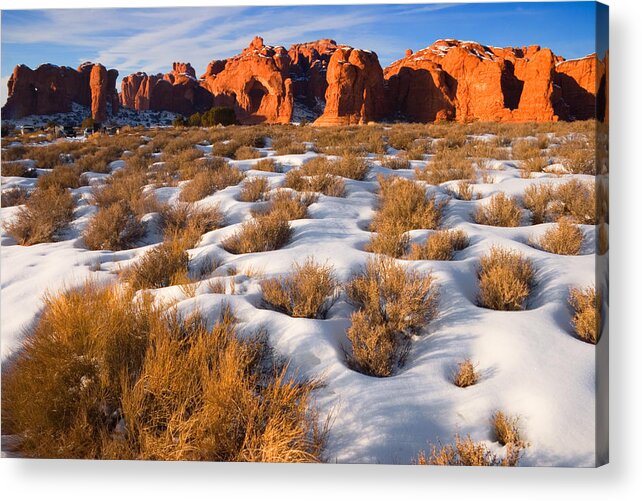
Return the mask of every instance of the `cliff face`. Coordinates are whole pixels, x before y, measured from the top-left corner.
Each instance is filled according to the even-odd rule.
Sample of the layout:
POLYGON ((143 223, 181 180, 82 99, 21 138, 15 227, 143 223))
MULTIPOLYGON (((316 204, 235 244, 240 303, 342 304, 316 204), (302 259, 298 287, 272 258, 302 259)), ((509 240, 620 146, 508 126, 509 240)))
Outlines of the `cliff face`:
POLYGON ((335 51, 328 64, 327 75, 328 88, 325 95, 326 105, 323 114, 315 121, 315 125, 341 125, 362 124, 384 118, 387 114, 384 89, 383 73, 376 54, 370 51, 363 50, 342 46, 335 51))
POLYGON ((450 39, 437 41, 430 46, 415 53, 407 50, 406 57, 393 63, 384 70, 387 91, 386 96, 391 113, 417 121, 429 121, 442 119, 496 121, 548 121, 591 118, 596 116, 596 98, 604 65, 592 56, 579 60, 565 61, 548 49, 535 46, 516 48, 501 48, 486 46, 473 42, 462 42, 450 39))
POLYGON ((264 44, 262 38, 256 36, 249 46, 241 54, 226 60, 224 66, 218 61, 211 62, 206 72, 201 78, 201 85, 211 93, 214 105, 233 107, 240 122, 249 124, 265 122, 272 123, 286 123, 291 120, 293 108, 292 80, 289 78, 290 58, 284 47, 274 47, 264 44))
POLYGON ((3 118, 18 118, 29 115, 45 115, 71 111, 73 102, 86 106, 91 106, 92 117, 98 121, 106 121, 108 113, 108 102, 112 107, 112 112, 117 112, 118 100, 115 84, 118 74, 117 70, 108 70, 100 64, 84 63, 77 69, 47 64, 41 65, 34 70, 24 65, 16 66, 9 80, 7 104, 2 108, 3 118))
POLYGON ((539 46, 501 48, 449 39, 440 40, 417 52, 408 49, 404 57, 382 70, 376 54, 370 51, 339 45, 331 38, 293 45, 288 49, 264 44, 262 37, 255 37, 247 48, 235 57, 210 62, 204 74, 199 79, 190 63, 174 62, 169 73, 152 75, 135 73, 123 78, 120 97, 115 88, 118 72, 93 63, 84 63, 77 69, 44 64, 33 70, 23 65, 16 66, 9 82, 9 99, 3 109, 4 118, 17 118, 32 114, 42 115, 70 111, 74 102, 91 107, 93 117, 99 121, 107 120, 109 111, 117 113, 119 105, 138 110, 172 111, 186 116, 217 106, 233 107, 241 123, 286 123, 292 120, 295 103, 322 115, 314 122, 318 125, 360 124, 383 119, 397 119, 427 122, 439 120, 526 121, 545 121, 602 118, 608 115, 607 64, 595 55, 568 61, 539 46))

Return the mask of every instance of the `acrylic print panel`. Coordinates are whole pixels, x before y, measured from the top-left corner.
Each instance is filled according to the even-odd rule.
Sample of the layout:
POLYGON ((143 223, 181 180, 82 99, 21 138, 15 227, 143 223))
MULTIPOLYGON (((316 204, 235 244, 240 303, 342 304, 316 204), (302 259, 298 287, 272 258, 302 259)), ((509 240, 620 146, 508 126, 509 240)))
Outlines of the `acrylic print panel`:
POLYGON ((2 371, 2 452, 5 457, 519 466, 593 467, 608 462, 608 9, 595 2, 370 5, 3 11, 2 16, 2 371))

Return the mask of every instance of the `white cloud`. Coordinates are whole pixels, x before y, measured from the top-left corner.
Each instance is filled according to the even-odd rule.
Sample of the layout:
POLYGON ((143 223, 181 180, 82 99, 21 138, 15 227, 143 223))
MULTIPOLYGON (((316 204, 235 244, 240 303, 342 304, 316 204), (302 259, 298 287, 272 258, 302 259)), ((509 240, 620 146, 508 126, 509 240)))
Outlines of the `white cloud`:
POLYGON ((8 96, 8 87, 7 87, 10 76, 5 76, 0 78, 0 106, 4 106, 7 100, 8 96))

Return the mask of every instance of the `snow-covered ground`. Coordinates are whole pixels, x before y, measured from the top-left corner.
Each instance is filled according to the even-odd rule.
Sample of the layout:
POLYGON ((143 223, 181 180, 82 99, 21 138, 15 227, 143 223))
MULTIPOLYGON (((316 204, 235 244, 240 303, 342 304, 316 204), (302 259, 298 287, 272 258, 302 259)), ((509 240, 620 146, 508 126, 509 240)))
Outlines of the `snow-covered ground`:
MULTIPOLYGON (((321 196, 309 209, 309 219, 291 221, 294 232, 289 244, 277 251, 238 255, 228 254, 219 243, 234 232, 258 204, 237 201, 241 186, 230 186, 202 200, 199 205, 221 204, 229 226, 205 234, 197 247, 189 252, 193 261, 215 256, 223 262, 216 273, 235 283, 235 295, 211 294, 204 281, 193 298, 185 297, 178 286, 156 291, 159 296, 177 298, 182 311, 197 308, 214 319, 223 301, 230 303, 247 329, 266 328, 272 345, 304 376, 322 377, 326 384, 315 393, 322 416, 333 416, 325 454, 329 462, 410 463, 430 443, 451 443, 454 434, 469 435, 501 454, 502 450, 491 434, 490 416, 498 409, 520 417, 520 426, 529 444, 519 465, 593 466, 595 459, 595 347, 573 336, 567 298, 570 287, 593 285, 595 278, 594 227, 582 226, 585 238, 580 256, 559 256, 528 246, 528 240, 543 234, 550 224, 504 228, 473 224, 471 213, 498 191, 520 196, 528 185, 541 182, 562 183, 573 177, 593 181, 591 176, 536 173, 533 178, 523 179, 513 161, 496 161, 492 171, 493 183, 472 185, 480 200, 464 201, 452 199, 445 209, 444 226, 464 229, 470 237, 470 246, 457 254, 454 261, 398 261, 409 268, 434 273, 440 288, 439 317, 419 336, 414 337, 406 365, 390 378, 373 378, 348 368, 342 347, 347 347, 346 331, 353 308, 341 297, 324 320, 302 319, 261 308, 259 278, 248 270, 261 271, 263 279, 287 273, 295 262, 302 262, 309 256, 332 265, 343 283, 373 255, 363 250, 371 235, 367 228, 376 208, 377 175, 415 177, 412 170, 389 170, 372 157, 372 169, 365 181, 346 180, 346 198, 321 196), (525 311, 511 312, 487 310, 476 305, 478 260, 495 244, 518 250, 531 259, 536 270, 536 283, 525 311), (476 363, 482 377, 476 385, 463 389, 453 385, 450 378, 455 365, 467 357, 476 363), (235 267, 237 275, 228 277, 226 270, 235 267)), ((60 242, 20 247, 3 231, 1 238, 1 333, 3 361, 19 348, 25 327, 37 317, 43 293, 79 284, 90 276, 115 281, 115 271, 126 266, 160 240, 152 234, 143 246, 122 252, 85 250, 79 236, 95 210, 89 203, 90 187, 72 190, 80 199, 73 224, 60 242)), ((282 184, 286 174, 251 170, 258 160, 230 161, 249 176, 267 177, 272 189, 282 184)), ((275 159, 286 171, 299 166, 317 153, 277 156, 267 147, 261 152, 275 159)), ((181 186, 155 189, 161 201, 175 202, 181 186)), ((35 180, 2 177, 3 189, 17 184, 32 186, 35 180)), ((412 242, 423 241, 430 230, 411 231, 412 242)), ((10 219, 17 207, 1 208, 2 221, 10 219)), ((427 189, 445 193, 454 182, 427 189)), ((426 161, 413 161, 413 167, 423 165, 426 161)))

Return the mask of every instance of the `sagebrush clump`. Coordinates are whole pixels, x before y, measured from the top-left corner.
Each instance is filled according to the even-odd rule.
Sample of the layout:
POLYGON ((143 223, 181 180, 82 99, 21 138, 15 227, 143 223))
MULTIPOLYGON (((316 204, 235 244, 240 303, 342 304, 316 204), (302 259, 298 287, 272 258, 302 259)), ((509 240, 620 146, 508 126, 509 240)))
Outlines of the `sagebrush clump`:
POLYGON ((46 297, 43 313, 27 338, 24 348, 3 372, 2 411, 3 428, 22 437, 18 449, 23 456, 52 458, 293 462, 321 462, 326 429, 312 403, 312 392, 318 386, 315 381, 296 381, 287 376, 284 367, 270 360, 270 351, 264 335, 240 336, 235 318, 228 308, 223 309, 218 321, 211 328, 199 314, 182 316, 145 296, 136 298, 125 289, 88 283, 83 287, 46 297))
POLYGON ((480 267, 478 271, 479 289, 479 302, 481 306, 496 310, 514 311, 524 309, 528 297, 534 281, 534 270, 530 261, 518 252, 498 247, 493 247, 488 255, 482 257, 480 261, 480 267))
POLYGON ((32 245, 52 241, 62 233, 69 225, 72 220, 75 203, 74 198, 68 190, 53 186, 48 188, 38 188, 33 191, 23 206, 19 207, 15 216, 3 224, 5 231, 21 245, 32 245))
POLYGON ((338 284, 332 266, 318 264, 310 257, 303 264, 295 263, 292 272, 284 277, 267 279, 261 282, 262 293, 264 302, 270 307, 294 317, 313 318, 323 318, 336 299, 336 289, 338 284))

